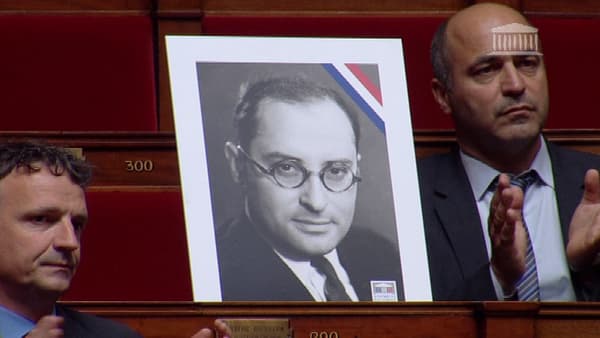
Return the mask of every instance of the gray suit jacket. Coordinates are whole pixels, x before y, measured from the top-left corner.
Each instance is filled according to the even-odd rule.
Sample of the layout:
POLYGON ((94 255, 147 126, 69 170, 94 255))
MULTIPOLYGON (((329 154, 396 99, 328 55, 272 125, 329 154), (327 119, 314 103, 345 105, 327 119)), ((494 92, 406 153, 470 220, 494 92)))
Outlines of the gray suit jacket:
MULTIPOLYGON (((429 260, 433 296, 434 300, 497 300, 489 270, 489 261, 476 204, 467 176, 460 159, 458 149, 454 149, 451 153, 432 156, 418 161, 418 169, 423 213, 429 260)), ((582 196, 584 173, 591 168, 600 168, 600 156, 564 149, 547 142, 553 169, 559 214, 565 245, 568 238, 568 228, 572 215, 582 196)), ((597 287, 585 284, 579 275, 571 273, 578 300, 596 300, 600 294, 597 287)))

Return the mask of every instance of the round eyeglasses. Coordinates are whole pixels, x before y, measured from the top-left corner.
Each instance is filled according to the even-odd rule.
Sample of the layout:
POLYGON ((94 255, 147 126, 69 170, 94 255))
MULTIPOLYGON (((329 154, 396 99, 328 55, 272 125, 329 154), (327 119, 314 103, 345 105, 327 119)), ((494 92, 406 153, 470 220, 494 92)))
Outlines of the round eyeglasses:
MULTIPOLYGON (((254 165, 261 173, 271 176, 278 185, 284 188, 292 189, 300 187, 308 178, 313 172, 307 169, 296 160, 292 159, 285 159, 277 162, 268 168, 266 168, 249 156, 249 155, 240 145, 236 145, 237 149, 244 155, 246 159, 254 165)), ((348 163, 337 161, 333 161, 328 163, 325 167, 318 172, 318 176, 326 189, 332 192, 342 192, 348 190, 356 183, 360 182, 361 178, 354 173, 351 167, 348 163)))

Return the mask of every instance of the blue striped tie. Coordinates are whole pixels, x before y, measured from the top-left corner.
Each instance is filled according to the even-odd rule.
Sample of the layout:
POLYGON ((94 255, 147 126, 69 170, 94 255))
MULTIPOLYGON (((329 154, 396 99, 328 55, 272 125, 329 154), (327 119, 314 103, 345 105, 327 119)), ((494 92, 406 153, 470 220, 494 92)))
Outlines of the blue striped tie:
MULTIPOLYGON (((517 283, 517 295, 519 300, 526 301, 539 301, 539 285, 536 265, 536 261, 528 229, 523 218, 523 222, 527 239, 527 247, 525 267, 525 272, 517 283)), ((511 177, 511 184, 520 187, 523 191, 524 195, 528 188, 538 180, 539 176, 535 170, 532 170, 515 177, 511 177)))

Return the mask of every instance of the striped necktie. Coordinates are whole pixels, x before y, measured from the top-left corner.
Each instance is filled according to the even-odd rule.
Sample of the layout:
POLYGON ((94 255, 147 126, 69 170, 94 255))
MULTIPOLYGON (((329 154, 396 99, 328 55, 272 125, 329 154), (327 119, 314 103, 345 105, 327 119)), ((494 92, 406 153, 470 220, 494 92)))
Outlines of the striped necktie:
MULTIPOLYGON (((527 241, 527 246, 525 268, 525 272, 519 280, 516 287, 518 299, 524 301, 539 301, 539 285, 536 264, 536 259, 533 250, 532 242, 530 238, 529 231, 524 219, 523 220, 527 241)), ((538 180, 539 176, 535 170, 531 170, 518 176, 511 177, 511 184, 519 187, 523 190, 523 194, 525 194, 528 188, 538 180)))
POLYGON ((328 301, 351 301, 351 299, 346 292, 344 287, 342 283, 339 279, 333 267, 329 261, 323 256, 319 256, 311 259, 311 265, 321 274, 325 276, 325 280, 324 291, 325 296, 328 301))

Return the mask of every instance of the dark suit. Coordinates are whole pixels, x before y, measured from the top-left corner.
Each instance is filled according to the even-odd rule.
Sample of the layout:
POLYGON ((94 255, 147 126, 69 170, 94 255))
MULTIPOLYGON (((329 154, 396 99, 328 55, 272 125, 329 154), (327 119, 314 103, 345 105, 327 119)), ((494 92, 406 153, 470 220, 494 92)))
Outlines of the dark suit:
MULTIPOLYGON (((253 226, 246 217, 241 217, 224 226, 224 231, 219 231, 217 237, 217 247, 223 300, 270 301, 301 301, 314 300, 309 292, 291 270, 273 251, 267 242, 255 232, 253 226)), ((374 233, 357 229, 353 226, 347 235, 337 248, 340 262, 347 272, 351 282, 360 300, 371 300, 370 280, 396 281, 399 299, 404 299, 399 255, 388 240, 378 237, 374 233)))
POLYGON ((65 338, 141 338, 141 336, 126 326, 117 322, 72 310, 57 304, 57 315, 61 316, 65 319, 64 326, 64 334, 65 338))
MULTIPOLYGON (((432 156, 418 161, 418 169, 423 213, 430 268, 433 300, 497 300, 489 270, 489 261, 485 245, 481 223, 473 193, 457 149, 450 153, 432 156)), ((587 170, 593 168, 600 168, 600 156, 567 150, 547 142, 553 170, 560 221, 564 241, 568 240, 568 228, 572 215, 582 196, 584 175, 587 170)), ((582 287, 578 274, 571 274, 578 300, 594 299, 593 291, 582 287)))

